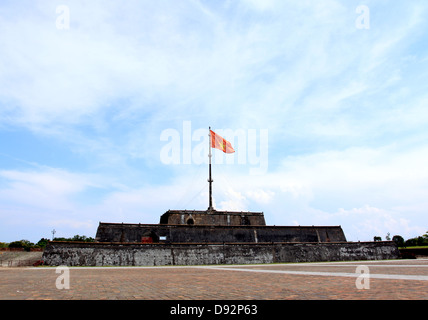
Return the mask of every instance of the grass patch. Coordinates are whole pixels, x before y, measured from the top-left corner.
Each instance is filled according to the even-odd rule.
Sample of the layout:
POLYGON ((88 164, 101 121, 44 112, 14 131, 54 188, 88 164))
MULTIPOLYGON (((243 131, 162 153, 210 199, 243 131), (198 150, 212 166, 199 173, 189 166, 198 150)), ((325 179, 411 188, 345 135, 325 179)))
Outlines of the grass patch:
POLYGON ((409 246, 407 247, 399 247, 399 249, 428 249, 428 246, 409 246))

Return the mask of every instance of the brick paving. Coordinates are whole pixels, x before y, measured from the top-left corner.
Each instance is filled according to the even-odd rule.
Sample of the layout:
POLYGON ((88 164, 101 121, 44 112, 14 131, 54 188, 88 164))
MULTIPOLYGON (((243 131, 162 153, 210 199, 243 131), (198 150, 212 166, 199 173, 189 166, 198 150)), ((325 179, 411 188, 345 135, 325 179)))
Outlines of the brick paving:
POLYGON ((428 300, 428 259, 412 260, 373 261, 351 262, 284 264, 225 266, 185 267, 104 267, 70 268, 70 289, 57 289, 56 284, 57 277, 61 275, 53 268, 42 267, 34 268, 0 268, 0 300, 40 300, 44 299, 61 300, 65 299, 102 300, 141 300, 299 300, 334 300, 338 299, 351 300, 380 300, 391 299, 396 300, 409 299, 428 300), (357 275, 355 272, 358 265, 367 265, 372 276, 369 289, 357 289, 356 284, 357 275), (399 279, 400 276, 413 276, 411 279, 399 279), (387 276, 392 278, 381 278, 387 276))

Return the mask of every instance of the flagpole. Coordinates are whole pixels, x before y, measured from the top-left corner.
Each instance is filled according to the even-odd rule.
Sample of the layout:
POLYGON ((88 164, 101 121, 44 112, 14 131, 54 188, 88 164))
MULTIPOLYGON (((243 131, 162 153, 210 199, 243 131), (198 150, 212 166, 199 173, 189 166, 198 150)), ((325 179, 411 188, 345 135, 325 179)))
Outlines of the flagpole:
POLYGON ((209 156, 208 154, 209 160, 209 180, 208 178, 209 186, 209 204, 208 211, 211 212, 215 209, 213 207, 212 204, 212 181, 213 183, 211 172, 211 160, 212 156, 211 149, 212 145, 211 144, 211 127, 209 127, 209 156))

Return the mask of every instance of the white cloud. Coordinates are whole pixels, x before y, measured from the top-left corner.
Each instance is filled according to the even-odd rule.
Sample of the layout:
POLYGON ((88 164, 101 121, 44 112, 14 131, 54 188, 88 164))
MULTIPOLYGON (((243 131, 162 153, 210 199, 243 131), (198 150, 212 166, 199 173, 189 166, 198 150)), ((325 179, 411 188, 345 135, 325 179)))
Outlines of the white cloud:
POLYGON ((271 202, 275 194, 273 191, 269 190, 257 189, 259 190, 250 190, 246 193, 248 198, 258 203, 262 204, 266 204, 271 202))
MULTIPOLYGON (((241 210, 264 211, 267 223, 280 225, 301 224, 341 225, 350 240, 372 240, 375 232, 384 237, 387 232, 411 237, 424 228, 418 225, 426 223, 425 215, 428 174, 424 161, 428 155, 428 149, 424 148, 411 149, 404 152, 397 147, 391 146, 379 149, 355 148, 287 158, 280 169, 257 178, 243 174, 229 174, 227 180, 240 197, 230 193, 222 193, 218 190, 224 187, 223 182, 215 183, 215 193, 225 199, 222 203, 241 210)), ((226 206, 221 208, 227 210, 226 206)))
MULTIPOLYGON (((424 161, 428 155, 425 143, 428 118, 425 84, 427 80, 425 4, 370 4, 371 28, 363 31, 355 28, 355 5, 332 0, 325 2, 301 1, 297 2, 244 0, 206 3, 200 1, 154 2, 73 1, 70 5, 70 30, 55 29, 57 1, 29 1, 17 7, 12 3, 3 4, 0 11, 1 49, 0 56, 0 128, 33 131, 39 138, 55 137, 78 158, 87 161, 77 169, 54 169, 46 167, 40 170, 3 169, 0 173, 1 198, 5 210, 28 216, 61 211, 63 216, 56 221, 68 221, 75 226, 78 221, 114 220, 156 222, 163 211, 178 205, 207 208, 206 177, 186 189, 194 166, 166 167, 159 163, 160 133, 167 128, 181 128, 183 120, 191 120, 193 128, 209 127, 241 129, 253 128, 269 130, 269 172, 259 177, 249 176, 239 165, 231 166, 227 182, 215 181, 214 197, 219 208, 227 210, 262 210, 271 224, 313 224, 317 222, 352 225, 348 217, 363 216, 360 226, 370 226, 370 213, 379 221, 379 233, 402 229, 413 232, 416 224, 424 224, 428 173, 424 161), (94 189, 98 190, 94 200, 89 200, 94 189)), ((13 148, 8 146, 4 153, 14 154, 13 148)), ((32 154, 26 154, 27 160, 34 163, 32 154)))
MULTIPOLYGON (((306 2, 297 3, 244 1, 242 5, 261 9, 274 8, 270 21, 263 19, 264 15, 251 15, 241 8, 233 19, 228 15, 234 12, 193 1, 182 4, 143 4, 133 1, 120 5, 113 2, 96 2, 86 3, 77 1, 69 5, 71 12, 71 28, 66 32, 55 29, 55 2, 39 3, 21 19, 11 17, 3 21, 2 27, 13 32, 4 34, 5 51, 1 52, 3 75, 0 80, 5 107, 0 115, 9 125, 18 124, 71 141, 85 145, 94 141, 101 147, 117 149, 124 156, 155 157, 149 153, 136 153, 134 145, 141 135, 156 135, 178 119, 185 120, 184 116, 195 121, 227 122, 227 126, 270 128, 279 136, 283 130, 288 134, 306 138, 310 135, 353 138, 365 136, 366 124, 361 124, 360 118, 347 114, 343 116, 344 103, 351 98, 361 100, 371 90, 385 83, 382 69, 375 77, 363 67, 370 61, 379 66, 392 61, 394 49, 420 25, 421 20, 417 14, 410 25, 396 21, 395 28, 400 30, 392 42, 383 25, 364 36, 354 28, 355 10, 334 1, 321 4, 306 2), (116 142, 114 136, 128 135, 129 143, 116 142), (80 131, 95 128, 95 140, 80 131), (382 42, 392 43, 379 51, 372 46, 382 42), (117 125, 126 125, 126 133, 112 129, 117 125)), ((379 112, 365 106, 366 118, 379 112)), ((112 156, 113 152, 101 152, 106 160, 112 156)), ((408 15, 414 18, 416 10, 409 10, 408 15)), ((232 6, 228 10, 238 10, 232 6)))
POLYGON ((10 242, 21 238, 20 232, 31 234, 31 241, 37 241, 42 237, 48 237, 52 227, 60 228, 63 236, 67 233, 87 231, 93 232, 94 224, 91 219, 91 213, 85 210, 85 205, 75 200, 91 187, 99 188, 101 179, 97 179, 95 175, 72 173, 62 169, 39 167, 38 170, 27 170, 23 171, 13 170, 6 170, 0 171, 0 216, 2 220, 1 232, 10 242))
POLYGON ((34 171, 18 171, 14 170, 4 171, 0 171, 0 176, 7 186, 2 188, 0 198, 5 202, 20 202, 32 206, 51 208, 58 204, 65 205, 64 201, 72 195, 83 191, 88 187, 94 185, 89 176, 73 174, 63 170, 49 168, 40 172, 34 171))
POLYGON ((368 241, 372 240, 374 236, 380 236, 384 241, 389 232, 391 240, 394 235, 400 235, 407 239, 424 233, 425 226, 410 225, 410 220, 405 218, 401 211, 386 210, 366 205, 359 208, 354 208, 347 210, 340 208, 337 212, 332 214, 333 217, 345 217, 348 222, 349 228, 348 236, 355 240, 359 240, 368 241))
POLYGON ((222 198, 226 199, 226 200, 221 201, 216 209, 220 210, 231 211, 243 211, 247 208, 246 199, 246 198, 241 192, 233 190, 232 188, 227 188, 223 194, 222 193, 222 198))
MULTIPOLYGON (((388 232, 409 237, 414 236, 422 227, 417 221, 418 217, 423 217, 426 204, 428 174, 424 164, 428 150, 409 150, 403 154, 391 147, 383 150, 373 150, 365 148, 353 148, 339 152, 335 151, 297 157, 289 157, 280 169, 256 178, 240 173, 231 173, 225 164, 215 166, 214 200, 217 210, 240 211, 265 211, 266 223, 278 225, 301 224, 342 225, 349 240, 371 240, 374 235, 384 236, 388 232)), ((3 180, 1 196, 3 212, 15 213, 20 217, 4 217, 3 221, 32 220, 44 221, 44 225, 59 228, 67 224, 72 228, 95 228, 95 221, 158 223, 161 214, 169 209, 204 209, 209 206, 205 173, 200 170, 192 178, 189 174, 194 169, 190 168, 171 183, 134 188, 117 185, 103 177, 72 173, 62 170, 48 168, 40 172, 0 171, 3 180), (98 187, 100 194, 92 201, 75 202, 76 196, 83 196, 90 187, 98 187)))

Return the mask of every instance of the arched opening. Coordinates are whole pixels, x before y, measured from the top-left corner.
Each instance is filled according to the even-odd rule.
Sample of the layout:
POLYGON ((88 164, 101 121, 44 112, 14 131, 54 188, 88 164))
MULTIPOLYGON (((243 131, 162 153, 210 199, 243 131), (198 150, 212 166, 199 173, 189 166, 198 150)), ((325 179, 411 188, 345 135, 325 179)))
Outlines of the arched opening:
POLYGON ((250 221, 248 217, 249 216, 246 216, 242 215, 241 218, 241 225, 251 225, 250 221))
POLYGON ((194 225, 194 220, 191 218, 190 217, 187 221, 187 224, 190 225, 194 225))

